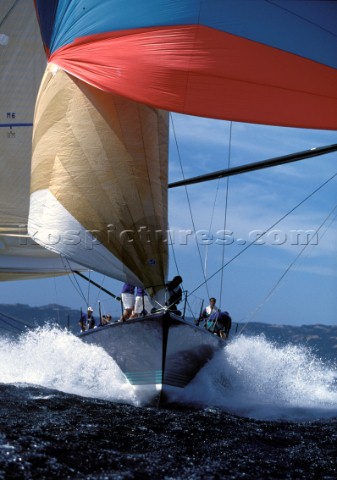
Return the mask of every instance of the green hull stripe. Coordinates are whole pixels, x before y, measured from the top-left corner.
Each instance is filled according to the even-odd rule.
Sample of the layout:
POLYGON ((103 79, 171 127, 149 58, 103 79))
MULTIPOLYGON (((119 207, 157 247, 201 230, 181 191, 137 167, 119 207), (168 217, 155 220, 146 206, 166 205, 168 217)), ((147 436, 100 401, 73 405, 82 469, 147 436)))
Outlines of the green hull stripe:
POLYGON ((125 374, 130 383, 135 385, 146 384, 161 384, 162 382, 162 370, 152 370, 154 371, 130 372, 125 372, 125 374))
POLYGON ((163 374, 162 370, 151 370, 153 371, 131 372, 124 372, 129 382, 134 385, 159 384, 166 383, 164 384, 180 387, 184 387, 191 379, 192 377, 179 374, 166 374, 163 382, 163 374))

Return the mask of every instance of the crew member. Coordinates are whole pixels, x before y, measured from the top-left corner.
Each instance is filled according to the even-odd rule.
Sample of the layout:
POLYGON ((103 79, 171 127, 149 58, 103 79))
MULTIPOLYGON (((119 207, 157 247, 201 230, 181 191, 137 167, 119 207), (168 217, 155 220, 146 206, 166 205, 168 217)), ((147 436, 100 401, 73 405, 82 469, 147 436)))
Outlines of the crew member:
POLYGON ((90 329, 94 328, 95 324, 95 320, 93 316, 93 308, 89 306, 87 310, 87 313, 84 313, 82 314, 79 322, 81 329, 82 332, 87 330, 90 329))

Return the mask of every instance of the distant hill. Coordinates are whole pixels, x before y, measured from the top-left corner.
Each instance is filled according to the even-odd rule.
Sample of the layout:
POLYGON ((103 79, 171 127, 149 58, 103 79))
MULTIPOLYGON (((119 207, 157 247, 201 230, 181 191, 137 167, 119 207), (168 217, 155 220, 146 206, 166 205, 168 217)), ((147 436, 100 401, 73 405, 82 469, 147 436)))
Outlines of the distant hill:
MULTIPOLYGON (((288 325, 276 325, 253 322, 245 325, 234 323, 231 333, 232 337, 242 331, 245 336, 254 336, 263 334, 267 340, 271 341, 278 345, 282 345, 289 344, 309 346, 318 356, 328 360, 337 361, 337 326, 332 326, 319 324, 313 325, 292 326, 288 325)), ((41 326, 47 323, 56 323, 62 328, 67 328, 74 333, 79 333, 78 321, 80 316, 80 312, 63 306, 53 304, 39 307, 33 307, 23 304, 0 304, 0 334, 18 335, 26 329, 41 326)))
MULTIPOLYGON (((280 345, 285 345, 290 343, 296 345, 303 345, 308 347, 318 356, 333 361, 337 361, 337 326, 332 326, 320 324, 298 326, 266 324, 262 323, 253 322, 247 324, 243 330, 243 335, 248 336, 265 335, 266 339, 280 345)), ((244 325, 238 325, 238 332, 240 332, 244 325)))
POLYGON ((34 307, 24 304, 0 304, 0 333, 4 333, 17 334, 22 332, 27 328, 35 328, 43 325, 47 323, 56 323, 62 328, 67 328, 74 333, 79 331, 78 323, 80 316, 80 311, 71 309, 70 308, 54 304, 51 304, 39 307, 34 307))

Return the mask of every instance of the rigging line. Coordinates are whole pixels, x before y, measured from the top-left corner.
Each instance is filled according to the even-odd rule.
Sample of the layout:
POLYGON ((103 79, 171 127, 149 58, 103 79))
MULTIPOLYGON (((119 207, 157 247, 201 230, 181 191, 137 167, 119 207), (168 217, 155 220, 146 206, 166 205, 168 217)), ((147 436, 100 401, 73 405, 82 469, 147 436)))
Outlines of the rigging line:
MULTIPOLYGON (((210 224, 209 228, 209 232, 213 231, 212 230, 215 207, 217 200, 220 184, 220 179, 218 179, 217 186, 217 187, 214 200, 213 205, 211 216, 210 224)), ((206 245, 206 249, 204 263, 204 274, 206 277, 207 273, 207 269, 208 251, 209 245, 206 245)))
MULTIPOLYGON (((176 268, 177 274, 181 276, 180 273, 177 261, 173 244, 173 240, 172 239, 170 230, 168 231, 169 235, 170 243, 173 256, 174 262, 176 268)), ((193 317, 192 309, 189 305, 188 300, 187 299, 187 304, 189 307, 190 311, 193 317)), ((160 305, 159 302, 155 302, 159 305, 160 305)), ((183 282, 182 285, 183 287, 183 282)), ((184 286, 183 289, 184 291, 184 286)))
MULTIPOLYGON (((58 294, 56 282, 56 276, 54 276, 53 279, 54 290, 55 294, 56 304, 58 304, 58 294)), ((59 325, 60 323, 60 312, 61 311, 57 310, 57 318, 59 325)))
MULTIPOLYGON (((225 206, 224 227, 224 232, 226 231, 227 221, 228 202, 229 188, 229 177, 227 177, 226 185, 225 206)), ((228 150, 228 157, 227 166, 228 170, 230 167, 231 155, 231 151, 232 129, 232 120, 230 123, 229 141, 228 150)), ((220 285, 220 298, 219 305, 222 305, 223 280, 224 274, 224 269, 221 270, 220 285)), ((224 241, 222 248, 221 265, 223 265, 225 256, 225 243, 224 241)))
POLYGON ((282 6, 278 4, 271 0, 264 0, 268 3, 269 3, 275 7, 285 11, 289 13, 294 16, 299 18, 305 22, 315 26, 316 27, 330 34, 335 37, 336 35, 332 31, 328 29, 323 27, 318 23, 314 22, 303 16, 298 14, 287 8, 283 5, 282 6))
POLYGON ((100 289, 115 299, 115 300, 120 301, 121 299, 120 297, 114 294, 108 290, 106 289, 101 285, 100 285, 93 280, 87 277, 79 271, 76 270, 76 272, 74 269, 73 273, 79 276, 84 279, 91 284, 100 289))
POLYGON ((8 11, 4 16, 0 22, 0 28, 12 12, 15 7, 18 2, 19 4, 19 0, 15 0, 15 1, 12 6, 13 7, 10 7, 8 11))
POLYGON ((91 279, 91 271, 90 269, 88 273, 89 275, 89 281, 87 285, 87 305, 90 305, 90 295, 91 279))
MULTIPOLYGON (((335 173, 318 187, 314 190, 301 201, 269 227, 257 238, 251 242, 246 245, 242 250, 232 257, 229 261, 222 265, 222 267, 213 273, 207 280, 208 281, 219 273, 223 269, 226 267, 247 250, 278 224, 303 204, 310 198, 325 186, 337 176, 337 173, 335 173)), ((196 291, 205 283, 203 282, 197 287, 188 294, 190 295, 196 291)))
MULTIPOLYGON (((187 304, 190 314, 194 321, 196 320, 196 317, 194 313, 193 312, 192 306, 191 305, 188 300, 187 298, 187 304)), ((185 317, 186 319, 186 316, 185 317)))
POLYGON ((12 331, 13 328, 19 331, 19 332, 23 332, 24 330, 22 326, 21 328, 11 324, 7 321, 1 318, 0 317, 0 321, 6 324, 11 328, 9 329, 7 328, 8 331, 12 331))
POLYGON ((70 266, 70 264, 69 260, 65 257, 63 257, 63 258, 65 262, 65 267, 66 271, 68 271, 72 273, 72 275, 68 275, 68 278, 74 289, 77 292, 84 302, 85 303, 86 303, 86 299, 85 296, 74 272, 70 266), (67 267, 68 264, 68 269, 67 267))
MULTIPOLYGON (((174 139, 177 151, 180 167, 183 178, 185 178, 185 177, 182 165, 180 152, 178 144, 174 125, 173 120, 172 114, 170 111, 170 116, 172 127, 174 139)), ((196 243, 200 262, 204 280, 203 284, 204 286, 205 284, 208 297, 210 296, 208 288, 207 279, 205 274, 204 274, 202 258, 199 244, 198 243, 196 236, 196 243)), ((194 232, 196 232, 196 230, 190 201, 187 188, 185 185, 185 192, 189 209, 191 219, 194 232)))
MULTIPOLYGON (((13 332, 12 328, 10 328, 7 326, 2 326, 2 330, 4 330, 10 333, 14 333, 13 332)), ((23 330, 18 330, 22 333, 23 333, 23 330)))
POLYGON ((98 290, 96 298, 95 305, 97 305, 100 300, 99 300, 101 292, 103 291, 102 289, 104 288, 103 285, 105 281, 106 277, 106 275, 103 275, 103 278, 101 282, 100 281, 100 286, 98 290))
MULTIPOLYGON (((4 317, 11 321, 21 324, 26 327, 30 327, 33 328, 34 326, 34 325, 28 322, 28 323, 10 316, 2 312, 0 312, 0 316, 4 317)), ((3 318, 0 318, 1 321, 4 321, 3 318)))
POLYGON ((177 273, 178 273, 179 276, 180 274, 178 266, 177 261, 173 244, 173 240, 172 239, 170 230, 168 231, 169 235, 171 248, 174 261, 177 273))
MULTIPOLYGON (((193 311, 193 308, 188 298, 187 294, 188 292, 185 293, 186 297, 186 304, 190 313, 190 314, 194 321, 198 319, 200 315, 199 312, 197 318, 193 311)), ((201 303, 201 299, 199 299, 200 301, 201 303)), ((200 311, 200 306, 199 309, 200 311)), ((185 317, 186 319, 186 316, 185 317)))
POLYGON ((12 321, 19 323, 25 326, 31 327, 35 327, 34 326, 32 323, 18 319, 2 312, 0 312, 0 316, 1 315, 12 321))
MULTIPOLYGON (((310 244, 313 247, 310 243, 310 240, 303 247, 294 259, 286 269, 278 280, 274 286, 269 292, 262 302, 246 317, 245 317, 239 322, 243 322, 244 318, 249 318, 245 324, 240 331, 239 335, 241 334, 251 320, 257 313, 268 301, 275 292, 279 285, 286 275, 295 264, 310 244)), ((319 232, 337 209, 337 203, 331 211, 330 211, 328 215, 321 224, 316 230, 313 236, 318 235, 319 232)), ((327 230, 336 218, 336 215, 327 227, 325 231, 321 236, 321 240, 322 239, 327 230)))

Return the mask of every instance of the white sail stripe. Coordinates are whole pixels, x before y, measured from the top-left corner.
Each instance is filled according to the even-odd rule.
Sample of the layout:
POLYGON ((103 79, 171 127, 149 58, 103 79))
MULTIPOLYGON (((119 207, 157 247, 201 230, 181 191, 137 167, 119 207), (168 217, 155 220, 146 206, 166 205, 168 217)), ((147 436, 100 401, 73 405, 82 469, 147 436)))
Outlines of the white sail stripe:
POLYGON ((31 194, 29 219, 28 226, 28 233, 35 241, 49 250, 60 254, 84 266, 102 273, 119 280, 132 283, 137 285, 141 285, 141 281, 119 260, 74 218, 52 194, 47 188, 43 190, 39 190, 31 194))

